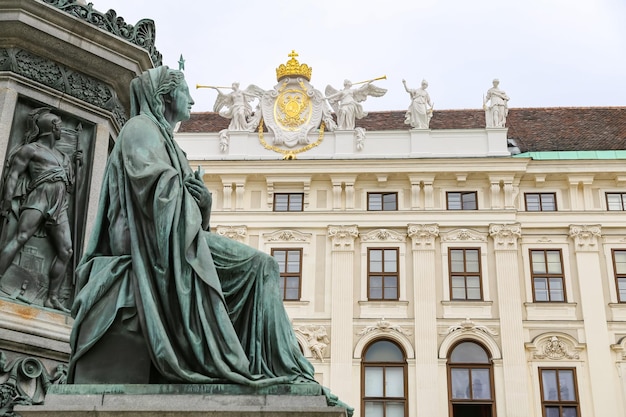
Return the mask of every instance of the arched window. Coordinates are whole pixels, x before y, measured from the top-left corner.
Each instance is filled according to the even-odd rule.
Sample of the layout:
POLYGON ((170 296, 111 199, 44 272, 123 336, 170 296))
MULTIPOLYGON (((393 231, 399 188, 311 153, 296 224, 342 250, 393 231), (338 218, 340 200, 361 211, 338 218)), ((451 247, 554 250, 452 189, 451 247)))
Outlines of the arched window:
POLYGON ((387 340, 380 340, 374 342, 367 347, 363 356, 362 365, 362 417, 407 417, 407 371, 406 356, 402 349, 395 343, 387 340))
POLYGON ((451 417, 495 417, 495 400, 494 395, 492 363, 487 351, 478 343, 471 341, 461 341, 451 350, 448 361, 449 400, 451 417))

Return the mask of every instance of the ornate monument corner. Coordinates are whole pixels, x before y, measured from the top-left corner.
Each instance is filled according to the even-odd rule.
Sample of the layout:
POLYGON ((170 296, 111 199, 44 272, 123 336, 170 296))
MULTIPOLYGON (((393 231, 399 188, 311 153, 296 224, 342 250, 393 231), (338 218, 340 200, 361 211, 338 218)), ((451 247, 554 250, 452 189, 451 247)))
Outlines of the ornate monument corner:
POLYGON ((408 235, 412 240, 414 248, 421 248, 434 249, 435 238, 439 236, 439 228, 438 224, 408 224, 408 235))
POLYGON ((517 249, 517 245, 518 241, 521 237, 521 228, 519 222, 514 224, 490 224, 489 229, 489 234, 493 239, 495 243, 495 249, 517 249))
POLYGON ((441 237, 442 241, 447 242, 487 242, 487 234, 483 233, 470 229, 456 229, 442 235, 441 237))
POLYGON ((230 238, 231 240, 235 240, 241 242, 245 242, 247 235, 247 228, 245 225, 237 226, 226 226, 218 225, 216 228, 216 233, 219 235, 230 238))
POLYGON ((584 345, 578 343, 575 339, 568 335, 562 334, 557 335, 553 334, 545 334, 538 337, 531 343, 526 343, 526 349, 530 352, 533 359, 542 360, 580 360, 580 352, 584 349, 584 345))
POLYGON ((52 372, 48 371, 44 365, 39 359, 31 357, 20 357, 9 361, 5 353, 0 350, 0 378, 3 382, 0 385, 0 412, 2 416, 14 416, 13 407, 16 405, 33 405, 42 404, 46 393, 51 385, 66 384, 67 380, 68 368, 65 364, 58 365, 52 372))
POLYGON ((354 250, 354 240, 359 236, 358 227, 355 225, 349 225, 347 226, 342 225, 338 226, 328 226, 328 235, 332 242, 332 246, 334 250, 354 250))
POLYGON ((588 251, 598 251, 598 239, 601 235, 601 225, 570 225, 569 236, 575 241, 575 250, 588 251))
POLYGON ((264 234, 263 237, 268 242, 291 242, 306 243, 310 243, 312 234, 308 233, 304 233, 294 230, 278 230, 273 232, 264 234))
POLYGON ((362 242, 404 242, 406 239, 406 235, 393 230, 385 229, 377 229, 360 235, 362 242))

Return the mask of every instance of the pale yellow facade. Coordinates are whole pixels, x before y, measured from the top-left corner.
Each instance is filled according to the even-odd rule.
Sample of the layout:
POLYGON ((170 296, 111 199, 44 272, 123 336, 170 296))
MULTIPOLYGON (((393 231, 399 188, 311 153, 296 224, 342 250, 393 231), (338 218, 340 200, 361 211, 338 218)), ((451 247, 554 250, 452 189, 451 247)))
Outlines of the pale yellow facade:
MULTIPOLYGON (((626 303, 618 301, 612 250, 626 250, 626 225, 624 211, 608 211, 606 193, 621 192, 626 180, 624 160, 537 160, 521 157, 401 158, 315 159, 281 160, 279 156, 263 160, 236 158, 225 160, 196 159, 190 154, 192 166, 201 165, 206 172, 205 181, 214 196, 212 229, 270 253, 273 248, 302 249, 301 300, 284 302, 303 350, 315 366, 317 379, 362 414, 362 355, 369 344, 377 340, 391 340, 401 348, 406 358, 406 395, 408 416, 451 416, 447 360, 451 349, 461 340, 477 341, 490 356, 493 387, 493 415, 512 417, 542 416, 541 368, 575 369, 578 416, 626 416, 626 303), (449 248, 479 248, 482 298, 475 301, 451 300, 449 248), (530 250, 558 250, 562 255, 564 302, 534 302, 530 250), (368 301, 368 248, 394 248, 398 250, 398 301, 368 301), (303 193, 302 212, 273 212, 273 193, 303 193), (397 211, 367 211, 367 197, 372 192, 397 192, 397 211), (478 210, 447 210, 446 192, 476 192, 478 210), (525 193, 554 193, 557 211, 526 211, 525 193), (304 330, 322 327, 328 335, 321 358, 312 352, 304 330)), ((180 142, 190 150, 211 141, 206 135, 177 135, 180 142)), ((245 139, 255 149, 256 135, 251 133, 245 139)))

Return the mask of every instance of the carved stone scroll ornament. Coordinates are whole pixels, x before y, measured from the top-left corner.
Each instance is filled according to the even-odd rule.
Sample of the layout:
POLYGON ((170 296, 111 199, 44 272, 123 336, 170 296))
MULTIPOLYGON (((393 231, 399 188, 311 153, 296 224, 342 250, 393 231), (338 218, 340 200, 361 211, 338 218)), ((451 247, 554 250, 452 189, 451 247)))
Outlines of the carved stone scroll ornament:
POLYGON ((39 359, 28 357, 23 357, 15 359, 9 362, 4 352, 0 352, 0 380, 5 381, 0 384, 0 416, 14 417, 18 415, 13 412, 14 405, 31 405, 42 404, 46 393, 49 387, 53 384, 65 384, 67 379, 67 366, 64 364, 57 366, 53 373, 49 373, 39 359))
POLYGON ((518 240, 521 236, 521 228, 519 224, 491 224, 489 230, 489 234, 494 240, 497 249, 517 249, 517 244, 518 240))
POLYGON ((391 323, 383 318, 382 320, 378 321, 375 325, 366 327, 359 332, 358 335, 361 336, 365 335, 374 331, 379 331, 384 333, 387 332, 396 332, 401 334, 405 336, 411 336, 411 331, 403 328, 399 325, 391 323))
POLYGON ((439 228, 438 224, 408 224, 408 236, 412 239, 414 247, 427 248, 434 249, 435 238, 439 236, 439 228))
POLYGON ((539 348, 534 352, 533 357, 537 359, 548 359, 552 360, 571 359, 579 359, 580 357, 577 349, 564 339, 559 338, 555 335, 547 339, 537 346, 539 348))
POLYGON ((221 226, 217 225, 216 232, 218 234, 240 242, 244 242, 247 236, 247 227, 242 225, 243 226, 221 226))
POLYGON ((449 327, 442 335, 445 335, 457 332, 468 332, 472 333, 481 332, 491 336, 497 336, 498 332, 486 326, 477 324, 469 318, 466 318, 465 320, 458 323, 449 327))
POLYGON ((589 251, 598 250, 598 244, 597 246, 598 239, 601 235, 601 229, 600 225, 570 225, 569 236, 574 240, 575 244, 576 250, 587 250, 589 251))
POLYGON ((358 227, 355 225, 348 226, 328 226, 328 234, 332 241, 332 245, 335 250, 352 250, 354 246, 354 240, 359 236, 358 227))

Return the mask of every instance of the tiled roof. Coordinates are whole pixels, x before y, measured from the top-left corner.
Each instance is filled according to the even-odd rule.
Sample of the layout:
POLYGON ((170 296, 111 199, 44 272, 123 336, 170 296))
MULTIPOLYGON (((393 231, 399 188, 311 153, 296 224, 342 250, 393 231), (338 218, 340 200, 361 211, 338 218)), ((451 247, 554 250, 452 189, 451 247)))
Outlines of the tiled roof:
MULTIPOLYGON (((507 119, 508 137, 515 140, 521 152, 596 150, 611 150, 626 149, 626 107, 556 107, 554 108, 522 108, 510 109, 507 119)), ((444 129, 462 129, 483 128, 485 124, 484 111, 479 109, 468 109, 464 110, 435 110, 430 124, 431 130, 444 129)), ((405 130, 410 127, 404 123, 405 111, 370 111, 367 117, 357 121, 357 125, 371 131, 398 130, 405 130)), ((190 120, 183 122, 178 132, 200 133, 205 132, 217 132, 228 127, 230 121, 212 112, 193 113, 190 120)))

